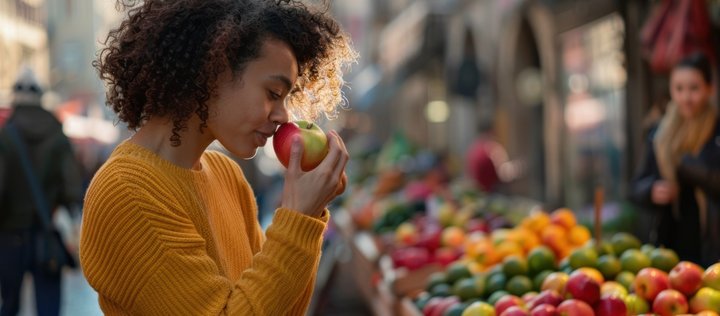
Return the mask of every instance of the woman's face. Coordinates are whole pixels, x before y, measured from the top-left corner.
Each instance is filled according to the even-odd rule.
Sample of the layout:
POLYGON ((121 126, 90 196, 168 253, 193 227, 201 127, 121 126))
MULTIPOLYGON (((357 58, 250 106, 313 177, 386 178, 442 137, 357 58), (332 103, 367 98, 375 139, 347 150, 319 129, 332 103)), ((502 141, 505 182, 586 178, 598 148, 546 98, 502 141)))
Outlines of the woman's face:
POLYGON ((217 95, 209 104, 208 128, 212 135, 216 139, 230 152, 239 158, 248 159, 254 156, 258 148, 264 146, 268 138, 273 135, 278 125, 288 121, 288 114, 285 107, 285 100, 297 79, 298 71, 297 61, 288 45, 281 41, 268 38, 263 45, 258 58, 248 63, 241 75, 233 79, 229 70, 219 76, 218 82, 217 95))
POLYGON ((680 114, 685 118, 693 118, 703 111, 707 105, 712 93, 712 85, 704 79, 700 71, 689 67, 681 67, 672 71, 670 81, 670 92, 672 100, 677 106, 680 114))

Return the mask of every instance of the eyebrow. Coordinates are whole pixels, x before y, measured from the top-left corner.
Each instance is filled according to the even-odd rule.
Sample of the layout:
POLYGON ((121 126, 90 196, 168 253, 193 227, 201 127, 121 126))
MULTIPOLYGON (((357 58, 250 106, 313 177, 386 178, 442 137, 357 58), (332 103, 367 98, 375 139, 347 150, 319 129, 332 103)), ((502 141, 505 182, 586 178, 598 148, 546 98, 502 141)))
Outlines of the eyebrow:
POLYGON ((292 86, 291 80, 287 77, 283 75, 273 75, 269 78, 273 80, 280 81, 284 85, 287 91, 290 91, 292 86))

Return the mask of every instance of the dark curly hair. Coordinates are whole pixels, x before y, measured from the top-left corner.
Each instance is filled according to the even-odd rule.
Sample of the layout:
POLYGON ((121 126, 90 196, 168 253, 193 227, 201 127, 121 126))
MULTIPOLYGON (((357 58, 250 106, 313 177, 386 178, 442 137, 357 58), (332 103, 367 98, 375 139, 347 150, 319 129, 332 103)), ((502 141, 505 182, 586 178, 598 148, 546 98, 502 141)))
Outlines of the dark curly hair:
POLYGON ((150 117, 167 117, 173 120, 172 144, 176 146, 180 144, 179 132, 188 128, 187 121, 195 113, 201 120, 200 130, 207 126, 208 112, 207 102, 215 95, 218 76, 229 67, 235 77, 241 74, 247 63, 258 57, 263 41, 271 37, 288 43, 299 64, 299 77, 288 99, 288 108, 296 118, 316 119, 322 112, 329 117, 336 115, 336 107, 345 103, 341 90, 344 83, 342 76, 344 68, 357 58, 348 37, 325 11, 310 7, 297 0, 117 0, 118 9, 128 10, 127 17, 117 28, 110 31, 93 65, 99 72, 100 78, 107 83, 107 103, 118 114, 119 120, 127 123, 129 129, 136 130, 150 117))

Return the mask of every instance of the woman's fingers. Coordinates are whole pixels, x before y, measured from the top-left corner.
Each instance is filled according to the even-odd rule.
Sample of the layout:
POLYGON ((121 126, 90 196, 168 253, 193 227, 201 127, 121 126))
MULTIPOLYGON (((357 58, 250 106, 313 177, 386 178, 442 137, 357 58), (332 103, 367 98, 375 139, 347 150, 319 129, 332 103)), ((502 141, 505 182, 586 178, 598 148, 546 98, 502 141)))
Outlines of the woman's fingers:
POLYGON ((300 139, 300 136, 296 135, 292 137, 291 142, 291 152, 288 164, 288 172, 292 174, 297 174, 302 172, 301 167, 301 162, 303 151, 303 145, 300 139))

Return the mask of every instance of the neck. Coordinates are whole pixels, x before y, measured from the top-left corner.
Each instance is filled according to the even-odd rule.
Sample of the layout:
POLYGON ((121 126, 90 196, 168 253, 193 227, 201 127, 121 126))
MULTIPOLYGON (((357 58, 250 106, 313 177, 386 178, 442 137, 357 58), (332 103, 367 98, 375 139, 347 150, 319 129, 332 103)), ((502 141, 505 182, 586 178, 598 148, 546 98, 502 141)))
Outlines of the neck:
POLYGON ((197 128, 198 124, 194 119, 188 120, 188 129, 180 132, 181 142, 180 146, 173 146, 170 138, 172 135, 173 124, 172 120, 161 118, 155 118, 147 121, 130 139, 130 141, 147 149, 174 164, 184 168, 197 170, 201 168, 200 161, 200 157, 213 140, 207 133, 201 134, 197 128))

